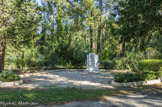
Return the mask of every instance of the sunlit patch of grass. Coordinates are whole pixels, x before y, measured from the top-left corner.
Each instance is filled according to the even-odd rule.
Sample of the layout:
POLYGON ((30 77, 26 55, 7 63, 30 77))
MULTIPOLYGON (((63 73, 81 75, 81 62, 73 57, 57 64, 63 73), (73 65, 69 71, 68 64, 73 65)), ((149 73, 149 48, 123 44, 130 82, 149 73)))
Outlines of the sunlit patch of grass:
POLYGON ((28 93, 24 95, 27 97, 34 97, 36 95, 33 93, 28 93))
MULTIPOLYGON (((123 94, 130 94, 130 92, 123 90, 118 91, 123 94)), ((132 94, 132 91, 131 92, 132 94)))

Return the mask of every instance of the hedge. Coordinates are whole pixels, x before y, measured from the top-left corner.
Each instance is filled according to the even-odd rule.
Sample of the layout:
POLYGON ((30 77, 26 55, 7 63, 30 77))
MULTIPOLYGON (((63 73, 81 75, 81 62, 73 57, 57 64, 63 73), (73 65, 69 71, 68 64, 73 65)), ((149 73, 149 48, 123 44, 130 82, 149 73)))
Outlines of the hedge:
POLYGON ((122 83, 129 82, 134 82, 148 80, 152 80, 157 79, 162 77, 162 71, 156 71, 158 72, 150 71, 144 71, 141 73, 133 73, 129 72, 125 73, 116 73, 114 76, 115 83, 116 82, 122 83))
POLYGON ((128 82, 132 82, 143 81, 144 80, 140 74, 135 73, 131 73, 127 72, 128 73, 116 73, 114 76, 115 83, 116 82, 123 83, 128 82))
POLYGON ((161 69, 162 65, 162 60, 160 59, 146 59, 141 61, 140 61, 139 65, 139 69, 142 71, 147 71, 145 70, 152 71, 159 71, 161 69))
POLYGON ((101 60, 100 62, 101 68, 109 69, 113 69, 115 67, 116 63, 116 61, 112 60, 101 60))

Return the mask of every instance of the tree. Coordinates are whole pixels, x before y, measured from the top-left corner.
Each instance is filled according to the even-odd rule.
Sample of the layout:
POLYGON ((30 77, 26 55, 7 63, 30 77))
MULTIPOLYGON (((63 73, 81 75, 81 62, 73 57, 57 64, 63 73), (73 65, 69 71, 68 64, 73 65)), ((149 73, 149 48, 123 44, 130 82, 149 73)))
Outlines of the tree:
POLYGON ((37 12, 36 5, 33 0, 2 0, 0 3, 0 13, 2 14, 0 17, 0 26, 1 24, 0 32, 0 40, 1 46, 0 44, 1 49, 0 54, 0 71, 4 70, 5 51, 7 43, 8 44, 10 44, 18 49, 20 49, 25 46, 25 45, 30 46, 31 42, 36 35, 37 33, 37 25, 39 21, 40 18, 37 12))
POLYGON ((117 6, 115 8, 117 11, 118 18, 116 23, 119 25, 119 29, 117 29, 118 33, 118 35, 122 35, 121 36, 122 49, 121 56, 124 56, 126 42, 127 43, 131 41, 132 41, 135 47, 140 47, 141 51, 145 49, 145 43, 147 39, 148 41, 154 32, 155 34, 155 32, 159 34, 161 33, 161 29, 160 24, 162 23, 161 18, 161 5, 162 1, 160 0, 121 0, 123 1, 119 1, 117 6))

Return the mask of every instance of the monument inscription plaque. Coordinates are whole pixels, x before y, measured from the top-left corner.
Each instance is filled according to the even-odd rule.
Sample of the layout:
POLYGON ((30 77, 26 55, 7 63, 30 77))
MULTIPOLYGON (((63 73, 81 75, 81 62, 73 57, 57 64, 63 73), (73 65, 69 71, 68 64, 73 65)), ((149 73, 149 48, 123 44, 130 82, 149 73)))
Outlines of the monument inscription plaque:
POLYGON ((89 53, 89 55, 87 55, 86 66, 87 64, 87 69, 83 71, 86 72, 98 72, 96 73, 100 72, 98 68, 99 64, 99 59, 98 55, 97 55, 94 53, 89 53))

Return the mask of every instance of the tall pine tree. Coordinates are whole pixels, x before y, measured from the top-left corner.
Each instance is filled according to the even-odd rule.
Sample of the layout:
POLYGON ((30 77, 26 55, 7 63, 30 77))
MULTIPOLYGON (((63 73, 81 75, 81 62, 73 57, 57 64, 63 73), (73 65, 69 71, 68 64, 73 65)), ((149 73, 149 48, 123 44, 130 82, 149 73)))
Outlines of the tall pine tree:
POLYGON ((31 0, 1 0, 0 3, 0 42, 0 71, 4 70, 4 68, 5 62, 4 64, 5 56, 5 52, 6 46, 7 44, 11 44, 13 46, 18 49, 25 46, 26 45, 30 46, 31 42, 36 35, 37 33, 37 25, 39 21, 40 18, 37 12, 35 1, 31 0))

